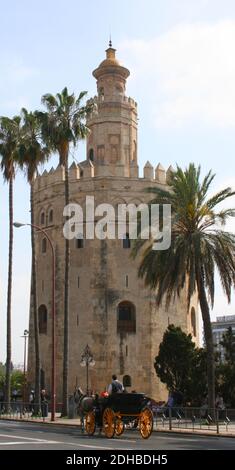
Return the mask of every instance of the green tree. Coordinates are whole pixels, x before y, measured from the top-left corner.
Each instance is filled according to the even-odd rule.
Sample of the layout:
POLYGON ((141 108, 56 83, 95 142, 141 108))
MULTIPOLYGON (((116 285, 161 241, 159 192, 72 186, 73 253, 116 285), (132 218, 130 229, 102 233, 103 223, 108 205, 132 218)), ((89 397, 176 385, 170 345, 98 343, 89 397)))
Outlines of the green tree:
POLYGON ((222 341, 219 343, 223 346, 224 350, 225 361, 218 364, 216 372, 218 383, 218 389, 222 396, 225 402, 228 406, 235 407, 235 336, 231 327, 229 327, 225 334, 224 332, 222 341))
POLYGON ((12 390, 16 390, 19 393, 17 394, 23 393, 24 379, 24 375, 22 371, 17 369, 13 369, 11 377, 11 388, 12 390))
POLYGON ((18 115, 13 118, 3 117, 0 118, 0 147, 1 169, 3 173, 4 180, 8 183, 9 189, 9 230, 8 275, 7 302, 7 343, 6 366, 5 400, 9 405, 11 394, 11 383, 10 379, 11 375, 11 316, 12 290, 12 276, 13 254, 13 182, 15 177, 16 159, 15 152, 20 133, 20 123, 21 119, 18 115))
MULTIPOLYGON (((86 92, 81 92, 77 98, 74 94, 69 94, 67 88, 64 88, 61 93, 55 95, 49 94, 45 94, 42 98, 42 103, 47 107, 47 112, 39 114, 42 124, 42 134, 45 142, 51 149, 59 154, 59 163, 64 167, 65 173, 64 189, 65 193, 65 207, 69 204, 70 200, 69 191, 69 174, 68 165, 71 146, 76 146, 79 140, 84 139, 87 135, 89 131, 85 124, 86 116, 92 109, 92 105, 82 106, 81 104, 83 99, 86 95, 86 92)), ((69 281, 70 259, 70 249, 69 240, 65 238, 65 269, 64 292, 64 343, 63 366, 63 404, 62 415, 66 416, 68 413, 68 380, 69 350, 69 281)))
POLYGON ((166 250, 152 250, 153 240, 147 243, 147 248, 142 246, 147 242, 139 237, 135 245, 133 256, 137 255, 138 251, 142 248, 142 256, 138 272, 140 277, 144 278, 146 284, 156 291, 156 301, 159 306, 165 299, 166 309, 172 300, 181 294, 183 289, 187 290, 188 308, 193 294, 197 291, 201 310, 204 328, 207 354, 208 401, 211 408, 215 406, 215 379, 214 350, 209 305, 213 306, 215 289, 214 274, 217 267, 223 289, 229 302, 231 298, 231 290, 235 283, 235 235, 221 229, 221 224, 225 224, 228 218, 235 215, 235 209, 217 209, 218 204, 223 202, 235 194, 229 187, 208 198, 208 192, 215 175, 209 172, 204 179, 200 180, 200 168, 191 163, 184 172, 178 165, 176 171, 172 173, 169 183, 169 191, 158 188, 148 188, 148 192, 155 196, 151 203, 160 204, 170 204, 172 213, 171 222, 172 231, 170 248, 166 250))
POLYGON ((219 392, 222 396, 227 406, 231 407, 235 407, 235 367, 228 363, 220 363, 217 368, 216 373, 218 384, 218 390, 219 392))
POLYGON ((199 404, 206 391, 206 374, 205 353, 202 349, 196 348, 191 336, 184 333, 180 327, 176 327, 173 325, 169 325, 163 336, 163 339, 160 345, 158 355, 155 359, 154 368, 155 366, 156 373, 162 382, 166 384, 168 390, 177 390, 183 393, 184 401, 194 404, 199 404))
POLYGON ((5 382, 6 370, 5 366, 1 363, 0 364, 0 393, 1 395, 4 390, 5 382))
MULTIPOLYGON (((12 368, 11 373, 11 390, 17 390, 18 393, 22 393, 24 382, 24 375, 22 371, 17 369, 12 368)), ((5 386, 6 374, 6 366, 1 363, 0 364, 0 392, 3 392, 5 386)))
POLYGON ((225 355, 225 360, 226 362, 232 364, 230 365, 235 365, 235 333, 234 335, 231 325, 224 334, 222 340, 220 341, 220 345, 222 345, 224 349, 225 355))
POLYGON ((194 406, 200 406, 202 403, 202 399, 206 396, 208 392, 207 381, 207 356, 205 348, 195 348, 192 364, 190 378, 188 386, 188 395, 186 395, 187 400, 194 406))
POLYGON ((35 224, 34 203, 34 197, 33 184, 38 172, 38 167, 46 162, 50 153, 48 147, 43 144, 41 136, 41 122, 37 113, 29 112, 24 108, 21 110, 22 118, 22 129, 20 142, 17 149, 18 160, 21 168, 26 174, 27 180, 30 186, 30 203, 31 225, 31 237, 32 259, 32 275, 31 292, 33 304, 34 332, 35 356, 35 403, 40 404, 40 353, 39 330, 37 291, 36 263, 35 244, 35 228, 32 226, 35 224))

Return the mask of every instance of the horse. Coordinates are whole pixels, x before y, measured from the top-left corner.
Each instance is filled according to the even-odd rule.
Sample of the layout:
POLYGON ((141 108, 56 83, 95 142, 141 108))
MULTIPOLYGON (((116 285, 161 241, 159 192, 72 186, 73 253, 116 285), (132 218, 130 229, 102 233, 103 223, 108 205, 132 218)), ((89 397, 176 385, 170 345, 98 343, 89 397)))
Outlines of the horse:
POLYGON ((77 387, 74 392, 74 399, 76 406, 76 411, 81 420, 81 427, 83 433, 84 431, 84 418, 88 412, 92 410, 94 407, 94 398, 90 396, 85 394, 80 387, 77 387))

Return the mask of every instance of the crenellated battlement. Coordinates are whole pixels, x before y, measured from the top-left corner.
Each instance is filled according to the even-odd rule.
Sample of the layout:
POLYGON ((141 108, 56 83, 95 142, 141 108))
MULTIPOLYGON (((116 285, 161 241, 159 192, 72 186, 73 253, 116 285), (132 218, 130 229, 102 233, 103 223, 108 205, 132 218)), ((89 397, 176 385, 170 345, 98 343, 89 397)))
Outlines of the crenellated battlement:
MULTIPOLYGON (((126 180, 130 179, 149 180, 164 185, 168 183, 171 174, 174 170, 171 165, 166 171, 160 162, 155 169, 149 161, 147 161, 143 169, 143 177, 139 177, 138 166, 134 164, 130 166, 130 175, 126 176, 124 167, 121 165, 117 166, 105 165, 95 165, 90 160, 86 160, 77 164, 73 162, 69 169, 69 175, 70 181, 83 180, 98 177, 118 177, 125 178, 126 180)), ((34 182, 34 189, 37 191, 51 186, 63 182, 65 178, 65 174, 63 166, 58 165, 56 169, 52 167, 49 172, 45 169, 42 174, 37 176, 34 182)))
MULTIPOLYGON (((131 106, 133 108, 137 109, 138 104, 137 103, 133 98, 125 96, 126 95, 116 95, 113 101, 116 102, 124 103, 131 106)), ((86 104, 89 105, 93 105, 93 104, 97 105, 102 104, 106 102, 105 97, 102 95, 99 96, 95 95, 94 97, 87 100, 86 104)), ((95 106, 94 111, 92 111, 90 117, 95 113, 96 115, 97 111, 95 106)))

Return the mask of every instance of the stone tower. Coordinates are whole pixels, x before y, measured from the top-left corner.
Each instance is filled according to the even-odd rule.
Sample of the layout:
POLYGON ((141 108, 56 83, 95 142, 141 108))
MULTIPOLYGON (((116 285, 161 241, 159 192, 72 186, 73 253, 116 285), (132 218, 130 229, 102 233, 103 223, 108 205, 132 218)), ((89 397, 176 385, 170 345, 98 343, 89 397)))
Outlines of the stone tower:
MULTIPOLYGON (((180 326, 186 332, 191 332, 197 343, 198 337, 197 297, 193 297, 189 310, 185 293, 167 309, 156 307, 153 294, 137 276, 138 262, 130 257, 132 243, 127 228, 123 232, 123 239, 105 239, 76 239, 70 241, 71 249, 69 313, 69 393, 73 392, 75 384, 86 389, 86 373, 80 362, 84 348, 88 344, 94 356, 95 365, 89 368, 89 388, 100 391, 108 384, 113 373, 117 374, 129 391, 133 389, 146 393, 158 399, 164 398, 165 390, 158 380, 153 366, 164 331, 170 323, 180 326)), ((91 100, 97 104, 87 122, 90 132, 87 142, 87 159, 79 164, 73 163, 70 169, 70 195, 71 203, 78 203, 84 210, 84 224, 86 224, 88 216, 85 210, 87 196, 94 196, 95 204, 110 203, 115 209, 119 203, 133 203, 138 205, 149 201, 149 195, 143 190, 151 186, 166 187, 168 176, 172 168, 166 171, 160 163, 154 168, 148 161, 144 167, 143 177, 138 176, 137 135, 137 103, 125 95, 126 80, 130 72, 117 61, 114 50, 111 45, 106 52, 106 58, 93 73, 97 81, 98 95, 91 100)), ((63 168, 59 167, 49 173, 45 172, 34 181, 34 192, 36 223, 45 229, 53 242, 56 253, 56 379, 57 401, 61 401, 62 389, 63 341, 64 248, 63 226, 64 192, 64 175, 63 168)), ((50 392, 51 381, 51 255, 42 233, 36 233, 39 326, 40 334, 42 373, 43 386, 50 392)), ((33 385, 34 358, 33 317, 31 312, 30 319, 29 364, 29 379, 33 385)))

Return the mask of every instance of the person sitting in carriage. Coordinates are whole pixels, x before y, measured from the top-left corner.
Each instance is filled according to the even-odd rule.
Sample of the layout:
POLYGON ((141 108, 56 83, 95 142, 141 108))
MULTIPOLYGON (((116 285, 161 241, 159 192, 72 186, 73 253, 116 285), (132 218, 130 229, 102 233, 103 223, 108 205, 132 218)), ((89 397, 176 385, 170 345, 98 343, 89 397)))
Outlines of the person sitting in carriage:
POLYGON ((112 376, 112 381, 108 387, 108 391, 109 395, 113 394, 114 393, 122 393, 124 390, 123 384, 118 380, 116 375, 114 373, 112 376))

